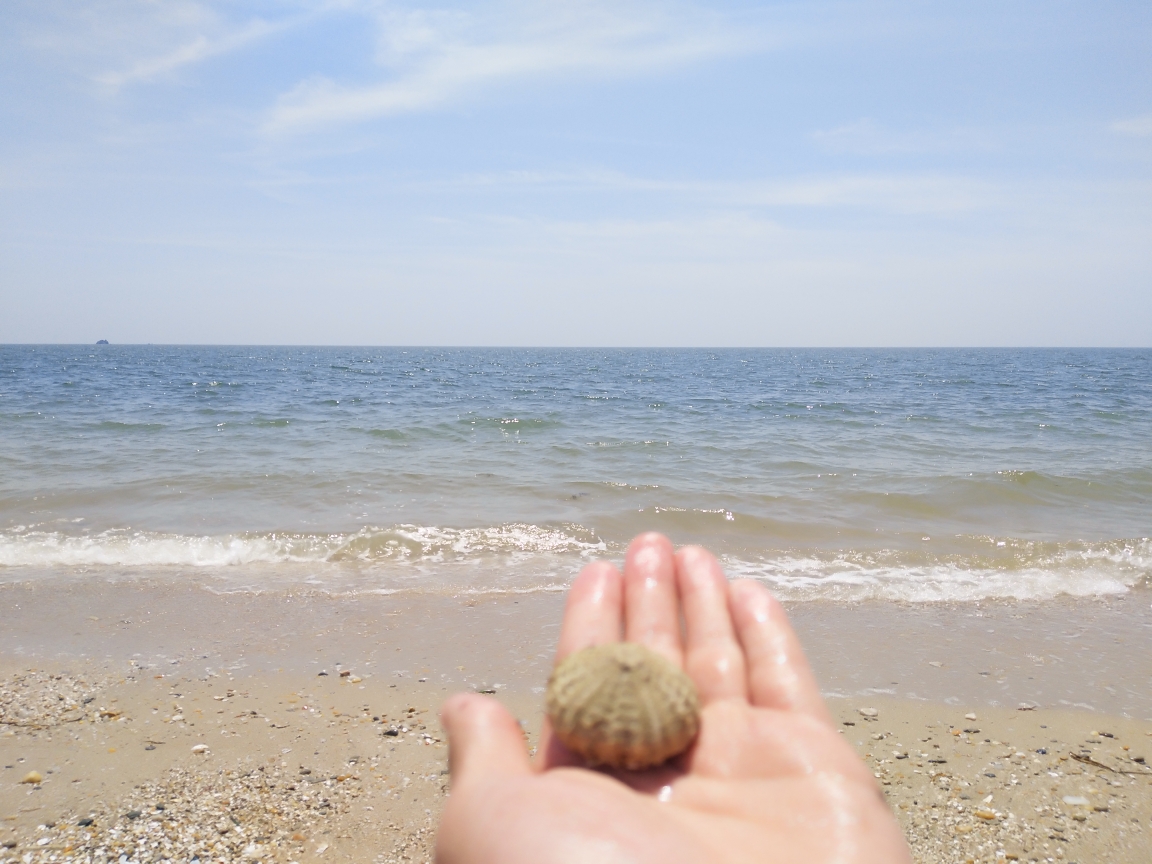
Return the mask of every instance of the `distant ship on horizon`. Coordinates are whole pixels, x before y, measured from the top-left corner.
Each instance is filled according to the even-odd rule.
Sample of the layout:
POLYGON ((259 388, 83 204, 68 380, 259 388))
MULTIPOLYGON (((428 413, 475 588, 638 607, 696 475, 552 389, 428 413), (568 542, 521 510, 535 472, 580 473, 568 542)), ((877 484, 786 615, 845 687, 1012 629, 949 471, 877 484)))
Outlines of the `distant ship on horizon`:
POLYGON ((101 339, 96 342, 97 345, 106 345, 111 344, 105 339, 101 339))

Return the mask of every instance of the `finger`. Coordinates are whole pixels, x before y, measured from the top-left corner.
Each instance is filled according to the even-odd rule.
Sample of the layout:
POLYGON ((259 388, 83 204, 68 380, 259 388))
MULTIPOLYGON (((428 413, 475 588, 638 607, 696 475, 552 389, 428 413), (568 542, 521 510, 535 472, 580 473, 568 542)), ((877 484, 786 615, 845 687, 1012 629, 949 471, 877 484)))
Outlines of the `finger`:
POLYGON ((747 699, 747 685, 744 653, 736 636, 729 607, 728 584, 719 562, 711 553, 699 547, 685 547, 675 554, 677 581, 685 622, 684 668, 695 683, 703 704, 722 699, 747 699))
POLYGON ((626 554, 624 570, 624 616, 626 641, 640 643, 664 655, 678 665, 682 662, 678 591, 676 584, 673 546, 667 538, 657 533, 647 533, 639 536, 632 541, 626 554))
POLYGON ((620 640, 623 609, 622 577, 616 567, 606 562, 597 562, 586 566, 574 581, 569 591, 557 651, 557 663, 573 652, 586 647, 620 640))
POLYGON ((753 705, 801 712, 831 723, 830 718, 799 641, 779 603, 763 585, 740 579, 729 586, 729 599, 732 618, 746 658, 749 694, 753 705))
POLYGON ((497 700, 476 694, 457 694, 446 701, 441 710, 440 720, 449 738, 449 766, 453 785, 495 774, 520 774, 530 772, 530 764, 523 731, 513 717, 497 700))
MULTIPOLYGON (((622 576, 616 567, 606 562, 597 562, 586 566, 574 581, 569 591, 557 651, 557 663, 572 653, 588 646, 619 641, 622 635, 623 597, 622 576)), ((545 718, 541 729, 536 759, 537 770, 547 770, 558 767, 582 765, 583 761, 570 752, 552 733, 550 722, 545 718)))

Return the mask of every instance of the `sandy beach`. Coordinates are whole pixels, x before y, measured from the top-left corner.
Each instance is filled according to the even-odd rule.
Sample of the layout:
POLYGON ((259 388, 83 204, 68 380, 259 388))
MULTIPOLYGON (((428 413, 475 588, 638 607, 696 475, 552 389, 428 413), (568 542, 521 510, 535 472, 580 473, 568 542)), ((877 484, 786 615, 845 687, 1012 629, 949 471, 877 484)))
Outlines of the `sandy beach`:
MULTIPOLYGON (((431 860, 436 818, 448 789, 447 754, 435 713, 448 688, 427 683, 394 684, 335 668, 326 675, 221 676, 204 680, 142 672, 117 678, 103 669, 31 668, 6 672, 3 687, 2 786, 4 862, 82 860, 229 860, 389 862, 431 860)), ((1152 772, 1144 761, 1152 750, 1152 723, 1083 712, 960 708, 920 702, 833 700, 832 707, 844 734, 872 767, 920 862, 996 861, 1145 862, 1152 822, 1152 772)), ((531 747, 540 721, 539 700, 507 693, 503 698, 525 722, 531 747)))
MULTIPOLYGON (((457 689, 492 691, 524 722, 527 747, 534 746, 561 595, 488 598, 412 597, 339 598, 210 594, 137 585, 45 591, 10 586, 2 590, 10 613, 0 656, 0 861, 228 860, 391 862, 431 860, 437 815, 449 788, 447 749, 435 715, 442 700, 457 689)), ((866 663, 836 665, 835 638, 857 645, 880 621, 880 609, 837 622, 802 604, 793 610, 842 731, 872 768, 920 862, 1063 861, 1146 862, 1152 818, 1152 723, 1138 696, 1147 661, 1126 655, 1124 643, 1094 644, 1096 688, 1084 684, 1085 697, 1105 695, 1094 712, 1036 700, 1069 671, 1043 659, 1038 639, 1012 650, 1013 638, 984 643, 997 662, 972 665, 942 637, 928 638, 937 609, 887 609, 882 614, 901 616, 901 632, 922 646, 914 667, 896 668, 899 644, 877 649, 866 663)), ((1042 622, 1044 610, 1003 607, 985 610, 978 623, 1017 621, 1022 611, 1042 622)), ((1098 608, 1085 614, 1103 630, 1111 612, 1098 608)), ((963 627, 952 627, 947 638, 964 641, 963 627)))
POLYGON ((837 699, 832 705, 847 738, 873 768, 919 862, 976 862, 996 860, 1102 862, 1146 862, 1152 837, 1152 770, 1145 767, 1145 755, 1152 750, 1152 723, 1084 712, 980 708, 975 710, 918 702, 886 702, 860 706, 837 699))
POLYGON ((4 860, 117 860, 124 853, 132 860, 315 860, 388 861, 429 860, 436 815, 448 785, 446 751, 435 715, 443 690, 362 683, 358 675, 294 676, 200 680, 144 673, 116 678, 92 671, 46 669, 8 673, 3 682, 2 794, 4 860))

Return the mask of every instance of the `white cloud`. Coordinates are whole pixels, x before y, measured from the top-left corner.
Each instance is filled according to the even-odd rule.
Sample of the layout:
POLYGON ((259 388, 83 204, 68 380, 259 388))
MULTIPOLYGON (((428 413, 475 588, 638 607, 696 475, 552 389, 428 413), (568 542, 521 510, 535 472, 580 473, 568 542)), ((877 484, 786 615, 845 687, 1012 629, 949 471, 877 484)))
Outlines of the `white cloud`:
POLYGON ((906 214, 930 214, 941 215, 969 212, 993 206, 1003 198, 993 183, 969 178, 951 176, 910 174, 906 175, 846 175, 754 184, 748 189, 749 200, 765 206, 840 207, 867 209, 906 214))
POLYGON ((209 58, 240 49, 260 39, 284 29, 288 25, 284 23, 275 24, 258 19, 232 30, 227 29, 215 36, 196 35, 190 41, 164 53, 136 61, 129 68, 119 71, 103 73, 95 77, 98 82, 114 90, 130 83, 145 81, 172 72, 181 67, 195 64, 209 58))
POLYGON ((259 12, 246 10, 243 3, 224 3, 205 0, 94 0, 81 4, 25 3, 10 23, 20 43, 78 79, 95 82, 105 90, 115 92, 125 86, 161 78, 214 57, 240 50, 272 35, 313 20, 329 11, 333 0, 299 0, 288 5, 263 4, 259 12))
POLYGON ((846 208, 903 214, 946 215, 972 212, 1001 206, 1011 196, 992 182, 967 177, 935 174, 845 174, 778 179, 772 178, 734 182, 681 181, 644 178, 608 171, 593 171, 576 174, 521 172, 470 177, 461 182, 473 186, 517 186, 551 192, 586 191, 670 196, 680 201, 721 208, 846 208))
POLYGON ((1152 114, 1142 116, 1115 122, 1111 126, 1112 131, 1126 135, 1138 137, 1152 137, 1152 114))
POLYGON ((268 119, 269 132, 362 120, 435 107, 496 83, 533 80, 541 76, 574 73, 596 76, 630 74, 677 65, 710 56, 744 50, 752 41, 706 12, 684 8, 659 10, 648 5, 623 3, 568 2, 491 7, 478 12, 389 12, 378 17, 381 34, 378 61, 393 72, 388 81, 358 86, 345 86, 321 77, 309 79, 281 97, 268 119))
POLYGON ((895 130, 887 128, 868 117, 830 130, 823 130, 813 133, 812 138, 824 149, 831 152, 864 155, 903 155, 919 153, 948 153, 977 150, 984 151, 994 149, 995 143, 987 134, 979 130, 967 128, 956 128, 940 130, 895 130))

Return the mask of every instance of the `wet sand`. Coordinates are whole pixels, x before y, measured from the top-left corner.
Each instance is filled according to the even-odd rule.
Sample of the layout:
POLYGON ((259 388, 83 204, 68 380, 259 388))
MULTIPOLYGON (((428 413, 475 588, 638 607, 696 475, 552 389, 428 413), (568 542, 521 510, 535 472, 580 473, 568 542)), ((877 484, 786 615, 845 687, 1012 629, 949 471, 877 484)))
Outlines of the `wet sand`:
MULTIPOLYGON (((458 689, 493 690, 523 719, 532 744, 563 599, 558 593, 503 597, 235 595, 133 583, 92 588, 3 587, 0 602, 6 612, 0 647, 0 862, 132 859, 420 861, 429 861, 436 818, 447 789, 446 750, 434 713, 444 696, 458 689)), ((1147 602, 1134 595, 1127 600, 975 607, 798 606, 791 611, 844 734, 873 767, 921 862, 1017 861, 1147 862, 1152 840, 1152 772, 1138 758, 1152 759, 1147 602)))

